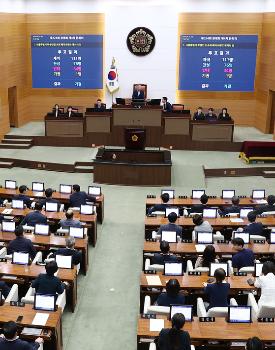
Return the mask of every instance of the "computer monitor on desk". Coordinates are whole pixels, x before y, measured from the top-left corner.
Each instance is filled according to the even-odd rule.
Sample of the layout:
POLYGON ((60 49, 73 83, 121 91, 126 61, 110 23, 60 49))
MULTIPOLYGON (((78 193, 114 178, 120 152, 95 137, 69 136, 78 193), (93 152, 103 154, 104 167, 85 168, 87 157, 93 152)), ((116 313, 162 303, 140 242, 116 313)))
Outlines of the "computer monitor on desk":
POLYGON ((116 98, 116 104, 119 105, 125 105, 126 103, 125 104, 125 99, 123 98, 116 98))
POLYGON ((131 103, 133 107, 138 108, 140 108, 146 105, 146 101, 145 100, 137 99, 132 99, 132 103, 131 103))

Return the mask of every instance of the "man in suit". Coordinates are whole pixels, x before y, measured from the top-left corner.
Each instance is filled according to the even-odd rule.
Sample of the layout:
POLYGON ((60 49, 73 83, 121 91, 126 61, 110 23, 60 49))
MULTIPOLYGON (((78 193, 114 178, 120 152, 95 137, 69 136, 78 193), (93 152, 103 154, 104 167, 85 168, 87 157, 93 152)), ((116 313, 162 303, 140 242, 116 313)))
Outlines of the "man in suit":
POLYGON ((250 266, 254 266, 254 262, 255 258, 254 254, 252 250, 247 248, 244 248, 244 241, 242 238, 238 237, 233 239, 232 241, 233 249, 238 252, 232 256, 232 265, 234 272, 237 272, 240 268, 250 266))
POLYGON ((189 214, 192 213, 203 213, 203 210, 208 208, 207 204, 208 202, 208 196, 205 194, 203 194, 200 199, 201 204, 198 204, 194 205, 188 210, 189 214))
POLYGON ((23 200, 24 204, 29 208, 31 207, 31 202, 30 197, 26 196, 26 194, 25 194, 28 188, 26 187, 28 186, 22 185, 19 188, 19 194, 14 196, 13 199, 16 200, 23 200))
POLYGON ((203 112, 202 111, 202 107, 198 107, 196 112, 194 114, 193 119, 196 120, 205 120, 205 116, 203 112))
POLYGON ((247 216, 249 223, 248 225, 244 227, 244 232, 247 232, 251 234, 249 235, 262 235, 263 231, 263 226, 261 222, 256 222, 256 218, 257 216, 256 212, 252 211, 248 213, 247 216))
POLYGON ((61 280, 57 277, 53 275, 58 271, 58 267, 56 261, 51 261, 46 264, 45 268, 46 270, 46 274, 39 274, 39 275, 32 283, 32 288, 34 288, 36 292, 36 293, 43 294, 53 295, 62 294, 65 288, 65 284, 61 282, 61 280))
POLYGON ((37 224, 47 224, 47 217, 41 213, 42 209, 42 207, 41 203, 35 203, 35 211, 31 212, 25 216, 26 217, 22 220, 21 225, 35 226, 37 224))
POLYGON ((168 98, 167 97, 163 97, 162 99, 163 107, 163 112, 171 112, 172 110, 172 105, 168 102, 168 98))
POLYGON ((143 90, 142 89, 141 85, 136 85, 132 95, 132 100, 143 100, 145 99, 145 95, 143 90))
POLYGON ((97 99, 96 104, 95 102, 94 108, 98 111, 102 111, 106 110, 106 104, 102 103, 102 100, 101 99, 97 99))
POLYGON ((175 223, 177 219, 177 215, 175 212, 171 212, 168 216, 168 219, 169 223, 167 224, 161 225, 159 229, 157 234, 160 235, 161 235, 162 231, 176 231, 177 236, 182 236, 182 227, 176 224, 175 223))
POLYGON ((240 208, 239 203, 240 201, 238 197, 237 196, 233 196, 231 200, 232 201, 232 205, 227 207, 225 207, 221 210, 219 210, 219 214, 222 215, 227 215, 231 213, 240 213, 240 208))
POLYGON ((148 214, 149 215, 156 211, 160 211, 165 212, 165 211, 168 206, 169 198, 170 198, 168 193, 162 193, 161 196, 162 203, 160 204, 156 204, 150 208, 149 207, 148 214))
POLYGON ((81 262, 82 258, 82 256, 81 252, 80 252, 75 249, 74 250, 75 244, 75 238, 73 237, 67 237, 65 241, 66 241, 66 248, 59 248, 54 254, 55 257, 57 255, 72 256, 72 261, 73 265, 77 265, 81 262))
POLYGON ((215 113, 214 114, 214 110, 213 108, 209 108, 208 111, 208 112, 205 117, 206 120, 211 120, 209 121, 217 120, 217 117, 215 113))
POLYGON ((68 106, 66 114, 65 114, 67 118, 70 118, 75 116, 76 115, 72 108, 72 106, 68 106))
POLYGON ((13 254, 11 253, 16 252, 29 253, 30 256, 32 260, 33 260, 36 254, 36 251, 30 239, 26 239, 23 234, 23 228, 24 227, 20 226, 15 229, 15 233, 16 237, 14 240, 10 241, 7 248, 7 253, 9 254, 13 254))
POLYGON ((3 330, 3 336, 0 337, 0 350, 35 350, 39 348, 42 343, 43 345, 43 339, 39 337, 33 342, 27 342, 22 340, 18 337, 17 330, 17 326, 15 322, 11 321, 4 323, 3 330))
POLYGON ((170 248, 169 242, 165 241, 161 241, 160 243, 160 247, 161 253, 155 253, 151 260, 151 264, 157 264, 164 265, 164 262, 178 262, 178 260, 176 256, 172 254, 169 254, 170 248))
POLYGON ((56 105, 53 107, 52 113, 56 118, 62 115, 63 114, 61 109, 60 108, 58 104, 54 104, 56 105))
POLYGON ((96 201, 96 197, 88 195, 85 191, 80 191, 80 187, 78 184, 74 184, 76 185, 73 185, 73 192, 70 196, 70 206, 73 207, 79 207, 86 204, 86 202, 91 202, 95 203, 96 201))
POLYGON ((47 205, 46 204, 46 202, 53 203, 57 203, 58 205, 58 211, 60 208, 60 202, 57 200, 52 198, 53 190, 51 188, 47 188, 45 191, 45 196, 46 198, 41 199, 39 203, 43 206, 47 205))
POLYGON ((63 230, 63 228, 76 227, 81 228, 82 226, 81 222, 78 220, 74 220, 73 218, 74 214, 73 210, 69 209, 65 214, 66 215, 66 219, 64 219, 60 220, 60 226, 63 230))
POLYGON ((256 211, 257 215, 259 215, 265 212, 274 212, 275 210, 275 196, 273 195, 269 195, 267 198, 267 203, 268 204, 257 207, 255 211, 256 211))

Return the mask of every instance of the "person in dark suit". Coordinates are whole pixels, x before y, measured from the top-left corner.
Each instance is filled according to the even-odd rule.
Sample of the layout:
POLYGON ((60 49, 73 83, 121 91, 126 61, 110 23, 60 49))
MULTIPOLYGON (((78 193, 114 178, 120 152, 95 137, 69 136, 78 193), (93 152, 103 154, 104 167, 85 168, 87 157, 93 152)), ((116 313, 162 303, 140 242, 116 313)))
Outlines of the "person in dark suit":
POLYGON ((209 197, 205 194, 203 194, 200 199, 201 204, 197 204, 193 205, 190 209, 188 209, 189 214, 192 213, 203 213, 203 210, 208 208, 207 204, 208 202, 209 197))
POLYGON ((68 106, 67 110, 65 114, 66 117, 69 118, 76 116, 76 114, 73 110, 72 106, 68 106))
POLYGON ((258 214, 256 215, 260 215, 265 212, 271 212, 275 211, 275 196, 273 195, 269 195, 267 198, 267 203, 266 205, 262 205, 256 208, 255 211, 258 214))
POLYGON ((252 211, 248 213, 247 216, 249 223, 248 225, 244 227, 244 232, 248 232, 251 235, 262 235, 263 231, 263 226, 261 222, 256 222, 257 215, 255 211, 252 211))
POLYGON ((213 120, 211 121, 216 120, 217 120, 217 117, 215 113, 214 114, 214 110, 213 108, 209 108, 208 111, 209 112, 205 115, 205 119, 208 120, 213 120))
POLYGON ((32 288, 34 288, 36 292, 36 293, 43 294, 54 295, 58 294, 62 294, 65 288, 65 286, 58 277, 54 276, 54 274, 58 271, 58 267, 56 261, 51 261, 46 264, 45 268, 46 270, 46 274, 39 274, 39 275, 32 283, 32 288))
POLYGON ((161 235, 161 232, 164 231, 176 231, 177 236, 182 236, 182 227, 178 225, 175 224, 175 223, 177 219, 177 215, 175 212, 171 212, 168 216, 168 220, 170 222, 167 224, 161 225, 158 231, 158 235, 161 235))
POLYGON ((238 237, 237 238, 233 238, 232 241, 233 249, 238 252, 232 256, 232 265, 234 272, 237 272, 240 268, 250 266, 254 266, 255 257, 253 252, 251 249, 245 248, 244 247, 244 241, 242 238, 238 237))
POLYGON ((263 341, 262 341, 257 337, 252 337, 247 340, 246 346, 246 350, 263 350, 265 349, 265 345, 263 341))
POLYGON ((20 226, 15 229, 15 233, 16 237, 15 239, 9 242, 7 249, 7 254, 11 254, 14 252, 30 253, 29 254, 30 256, 32 260, 33 260, 36 254, 36 251, 30 239, 26 239, 23 234, 23 228, 24 227, 20 226))
POLYGON ((168 98, 166 97, 162 97, 163 108, 163 112, 171 112, 172 110, 172 105, 168 102, 168 98))
POLYGON ((228 305, 228 297, 230 289, 230 284, 228 283, 224 283, 224 282, 226 275, 226 274, 224 270, 225 269, 219 268, 215 270, 214 275, 216 281, 212 284, 203 283, 204 287, 204 292, 209 298, 209 305, 207 309, 208 310, 214 307, 227 307, 228 305))
POLYGON ((0 281, 0 289, 5 299, 7 298, 9 294, 11 289, 4 281, 0 281))
POLYGON ((63 112, 60 108, 58 104, 55 104, 52 110, 52 113, 56 118, 62 115, 63 113, 63 112))
POLYGON ((196 112, 194 114, 193 119, 196 120, 205 120, 205 116, 203 112, 202 111, 202 107, 198 107, 196 112))
POLYGON ((191 341, 189 333, 181 329, 184 327, 185 321, 185 317, 182 313, 177 313, 173 315, 171 322, 172 322, 172 328, 162 329, 160 333, 158 338, 158 342, 159 350, 191 350, 191 341))
POLYGON ((161 253, 155 253, 151 260, 151 264, 155 264, 164 265, 164 262, 177 262, 178 260, 176 256, 172 254, 169 254, 170 248, 169 242, 165 241, 161 241, 160 243, 160 247, 161 253))
POLYGON ((28 186, 22 185, 19 188, 19 194, 14 196, 13 199, 18 200, 23 200, 24 204, 29 208, 31 207, 31 202, 30 197, 29 197, 26 195, 25 194, 28 188, 26 187, 28 186))
POLYGON ((73 207, 79 207, 86 204, 86 202, 91 202, 95 203, 96 201, 96 197, 88 195, 85 191, 80 191, 80 187, 78 184, 74 184, 76 185, 73 185, 73 192, 70 196, 70 206, 73 207))
POLYGON ((156 204, 150 208, 149 207, 148 214, 149 215, 156 211, 161 211, 165 212, 165 211, 168 206, 167 202, 168 203, 170 198, 168 193, 162 193, 161 196, 162 203, 160 204, 156 204))
POLYGON ((73 265, 77 265, 81 262, 82 258, 82 256, 81 252, 80 252, 75 249, 74 250, 75 244, 75 238, 73 237, 67 237, 65 241, 66 243, 66 248, 59 248, 59 249, 55 251, 54 256, 58 255, 71 256, 72 256, 72 261, 73 265))
POLYGON ((102 100, 101 99, 97 99, 96 103, 94 105, 94 109, 95 107, 96 111, 102 111, 106 110, 106 104, 102 103, 102 100))
POLYGON ((25 216, 20 225, 23 226, 23 225, 34 226, 37 224, 47 224, 47 217, 41 213, 42 209, 42 207, 41 203, 37 202, 36 204, 35 202, 35 211, 31 212, 25 216))
POLYGON ((135 100, 143 100, 145 99, 145 95, 143 90, 142 89, 141 85, 136 85, 132 95, 132 99, 135 100))
POLYGON ((166 284, 166 292, 160 294, 158 298, 157 297, 156 305, 163 306, 178 305, 176 304, 183 305, 184 305, 185 301, 185 299, 184 295, 180 293, 180 285, 177 279, 170 279, 166 284))
POLYGON ((59 222, 61 228, 64 229, 71 227, 76 227, 81 228, 82 226, 81 222, 78 220, 74 220, 73 218, 74 214, 73 210, 70 209, 69 208, 65 214, 66 215, 66 219, 64 219, 60 220, 60 224, 59 222))
POLYGON ((218 118, 219 120, 223 120, 227 121, 232 119, 231 118, 229 114, 228 113, 227 108, 223 107, 225 108, 222 108, 222 112, 220 114, 219 112, 218 118))
POLYGON ((39 348, 42 343, 43 345, 43 338, 38 338, 33 342, 29 342, 21 340, 18 336, 16 323, 12 321, 7 321, 9 322, 4 323, 3 330, 3 336, 0 337, 0 350, 35 350, 39 348))
POLYGON ((41 199, 39 203, 43 206, 47 205, 46 204, 46 202, 53 203, 57 203, 58 205, 58 211, 60 208, 60 202, 57 200, 52 198, 53 190, 51 188, 47 188, 45 191, 45 198, 41 199))
POLYGON ((239 204, 240 200, 237 196, 233 196, 231 200, 232 201, 232 205, 227 207, 222 208, 222 210, 219 210, 219 214, 222 215, 227 215, 231 213, 240 213, 240 208, 239 204))

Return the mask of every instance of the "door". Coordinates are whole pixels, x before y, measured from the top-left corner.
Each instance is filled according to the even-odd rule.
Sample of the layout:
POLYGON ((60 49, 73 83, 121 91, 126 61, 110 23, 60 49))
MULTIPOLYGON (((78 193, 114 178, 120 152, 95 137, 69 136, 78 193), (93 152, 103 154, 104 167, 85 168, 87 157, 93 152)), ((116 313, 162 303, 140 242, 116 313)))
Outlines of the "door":
POLYGON ((9 118, 10 126, 13 127, 17 127, 18 125, 18 117, 17 98, 17 87, 15 86, 8 88, 8 92, 9 110, 9 118))

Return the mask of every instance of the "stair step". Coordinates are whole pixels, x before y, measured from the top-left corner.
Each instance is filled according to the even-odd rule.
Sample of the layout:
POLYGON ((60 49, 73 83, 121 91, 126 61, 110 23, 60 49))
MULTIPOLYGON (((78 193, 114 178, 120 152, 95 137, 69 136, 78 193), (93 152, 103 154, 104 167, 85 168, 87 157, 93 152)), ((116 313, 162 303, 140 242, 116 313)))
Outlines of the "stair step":
POLYGON ((30 139, 31 141, 32 137, 33 136, 23 135, 18 135, 8 134, 10 135, 6 135, 5 134, 4 139, 19 139, 17 140, 24 139, 30 139))
POLYGON ((13 149, 28 149, 32 147, 33 146, 29 143, 18 144, 10 143, 0 143, 0 148, 13 149))
POLYGON ((13 144, 11 143, 18 144, 26 144, 24 143, 30 144, 32 141, 32 139, 4 139, 3 138, 2 143, 8 144, 6 143, 13 144))
POLYGON ((12 168, 14 163, 12 162, 1 162, 0 160, 0 168, 12 168))
POLYGON ((274 170, 270 171, 263 171, 263 177, 266 178, 275 178, 275 170, 273 171, 274 170))

